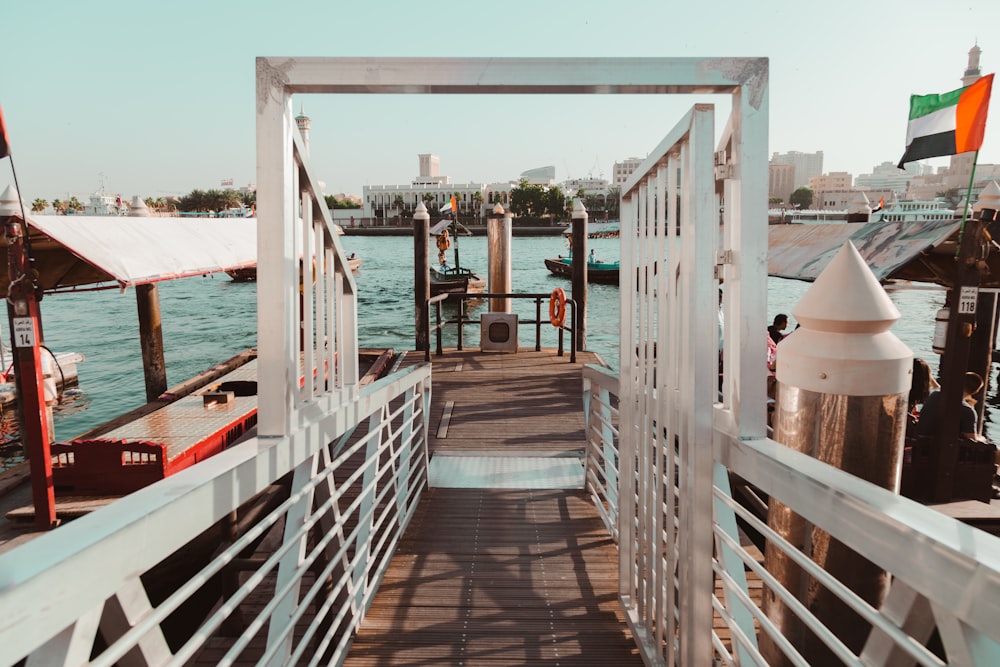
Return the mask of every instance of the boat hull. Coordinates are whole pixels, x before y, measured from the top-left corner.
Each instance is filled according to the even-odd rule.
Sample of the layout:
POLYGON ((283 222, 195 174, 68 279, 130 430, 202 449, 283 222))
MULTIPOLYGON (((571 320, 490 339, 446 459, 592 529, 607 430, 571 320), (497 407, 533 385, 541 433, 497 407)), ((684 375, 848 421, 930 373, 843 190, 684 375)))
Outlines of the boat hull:
MULTIPOLYGON (((587 276, 588 282, 593 283, 619 285, 619 268, 599 268, 588 264, 587 276)), ((565 262, 559 259, 546 258, 544 261, 546 266, 552 274, 571 279, 572 277, 572 265, 565 262)))

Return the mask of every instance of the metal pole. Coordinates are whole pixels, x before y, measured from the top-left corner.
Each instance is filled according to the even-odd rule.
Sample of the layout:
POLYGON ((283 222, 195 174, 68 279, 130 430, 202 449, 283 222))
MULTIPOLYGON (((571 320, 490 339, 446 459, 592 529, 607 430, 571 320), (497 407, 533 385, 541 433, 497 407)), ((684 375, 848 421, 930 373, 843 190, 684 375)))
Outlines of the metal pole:
MULTIPOLYGON (((907 398, 912 374, 912 352, 888 329, 900 315, 851 242, 846 243, 792 312, 802 327, 781 341, 777 349, 777 405, 775 413, 774 440, 887 489, 898 492, 906 421, 907 398)), ((887 574, 772 498, 768 508, 768 525, 873 606, 878 609, 887 591, 887 574)), ((861 651, 871 626, 769 542, 765 550, 765 567, 852 650, 861 651)), ((827 647, 812 634, 786 604, 768 590, 764 596, 764 611, 810 664, 830 664, 836 660, 827 647)), ((789 664, 775 643, 762 634, 761 652, 770 665, 789 664)))
MULTIPOLYGON (((512 288, 511 273, 512 254, 511 233, 511 216, 505 212, 503 206, 497 203, 492 213, 487 218, 488 267, 488 292, 493 293, 510 293, 512 288)), ((500 312, 511 313, 511 299, 500 298, 490 298, 490 312, 500 312)))
POLYGON ((423 201, 419 201, 413 217, 414 252, 414 270, 416 350, 429 350, 429 342, 427 302, 430 297, 430 266, 428 250, 429 236, 429 224, 430 216, 423 201))
POLYGON ((573 321, 574 339, 570 341, 574 350, 586 350, 586 323, 588 278, 587 273, 588 254, 587 245, 587 230, 588 214, 581 200, 577 197, 574 201, 572 216, 572 249, 573 253, 572 268, 572 289, 571 298, 577 303, 576 317, 573 321))

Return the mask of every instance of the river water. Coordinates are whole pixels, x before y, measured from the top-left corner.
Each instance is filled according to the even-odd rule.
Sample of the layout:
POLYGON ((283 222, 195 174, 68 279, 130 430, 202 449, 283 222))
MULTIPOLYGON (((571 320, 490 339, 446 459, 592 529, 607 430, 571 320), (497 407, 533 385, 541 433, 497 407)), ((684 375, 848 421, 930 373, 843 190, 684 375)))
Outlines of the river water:
MULTIPOLYGON (((144 402, 144 386, 134 290, 47 295, 41 303, 46 345, 54 351, 78 351, 87 357, 79 367, 80 385, 54 409, 56 440, 67 440, 144 402)), ((168 383, 174 385, 256 344, 256 284, 232 282, 222 274, 161 283, 159 289, 168 383)), ((364 259, 357 280, 359 345, 365 347, 408 349, 414 348, 412 237, 342 236, 344 250, 364 259)), ((889 292, 902 315, 892 331, 936 369, 938 357, 930 351, 935 312, 943 304, 944 292, 937 289, 914 289, 889 292)), ((565 240, 556 235, 548 237, 514 237, 512 276, 514 291, 548 293, 556 286, 568 289, 568 281, 548 274, 542 259, 566 252, 565 240)), ((614 368, 618 368, 618 287, 593 284, 588 295, 588 349, 598 353, 614 368)), ((771 278, 767 324, 779 311, 789 314, 794 329, 794 306, 810 284, 771 278)), ((464 237, 459 240, 460 262, 486 276, 486 237, 464 237)), ((588 242, 599 259, 615 260, 619 257, 618 239, 593 239, 588 242)), ((534 319, 534 304, 526 300, 514 303, 522 319, 534 319)), ((556 346, 556 335, 552 326, 543 326, 543 347, 556 346)), ((478 345, 478 326, 467 330, 467 345, 478 345)), ((533 344, 533 330, 521 330, 521 346, 533 344)), ((995 402, 995 381, 991 386, 991 403, 995 402)))

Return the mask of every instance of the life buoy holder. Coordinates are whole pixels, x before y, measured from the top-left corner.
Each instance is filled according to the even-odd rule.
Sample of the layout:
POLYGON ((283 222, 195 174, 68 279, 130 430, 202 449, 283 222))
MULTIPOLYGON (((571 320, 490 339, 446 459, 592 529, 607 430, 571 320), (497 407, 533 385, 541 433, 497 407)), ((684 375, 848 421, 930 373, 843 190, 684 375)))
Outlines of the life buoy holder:
POLYGON ((566 296, 563 289, 557 287, 552 291, 549 306, 550 323, 555 327, 562 327, 565 321, 566 313, 566 296))

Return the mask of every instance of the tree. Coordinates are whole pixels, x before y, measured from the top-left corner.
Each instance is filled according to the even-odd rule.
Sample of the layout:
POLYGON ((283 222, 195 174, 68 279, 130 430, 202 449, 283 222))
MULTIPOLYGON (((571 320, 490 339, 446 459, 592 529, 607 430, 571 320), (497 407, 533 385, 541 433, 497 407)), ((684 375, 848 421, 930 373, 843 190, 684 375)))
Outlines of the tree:
POLYGON ((58 199, 52 201, 52 206, 54 210, 57 215, 65 213, 66 207, 66 203, 58 199))
POLYGON ((608 194, 606 200, 606 207, 609 220, 617 220, 620 216, 620 209, 621 189, 618 187, 613 187, 608 190, 608 194))
POLYGON ((72 196, 70 200, 67 205, 67 209, 76 212, 81 211, 85 208, 79 200, 78 200, 76 196, 72 196))
POLYGON ((477 223, 481 214, 482 210, 483 197, 481 191, 477 191, 473 193, 472 197, 475 207, 475 211, 477 223))
POLYGON ((541 186, 529 184, 526 179, 521 179, 518 186, 511 189, 510 198, 510 209, 515 215, 528 217, 544 215, 546 211, 545 198, 545 192, 541 186))
POLYGON ((403 215, 405 203, 404 199, 402 195, 397 193, 393 200, 393 205, 397 211, 400 225, 402 224, 401 221, 403 215))
POLYGON ((775 205, 780 204, 784 201, 779 197, 772 196, 771 198, 770 196, 768 201, 769 205, 775 205))
POLYGON ((45 199, 36 198, 32 204, 32 212, 39 213, 47 208, 48 203, 45 199))
POLYGON ((811 205, 813 201, 813 191, 806 187, 801 187, 797 189, 790 195, 789 200, 790 204, 800 209, 808 209, 811 205))
POLYGON ((961 205, 964 199, 964 195, 961 189, 957 187, 952 187, 941 192, 937 192, 936 196, 943 199, 949 208, 957 211, 961 205))

